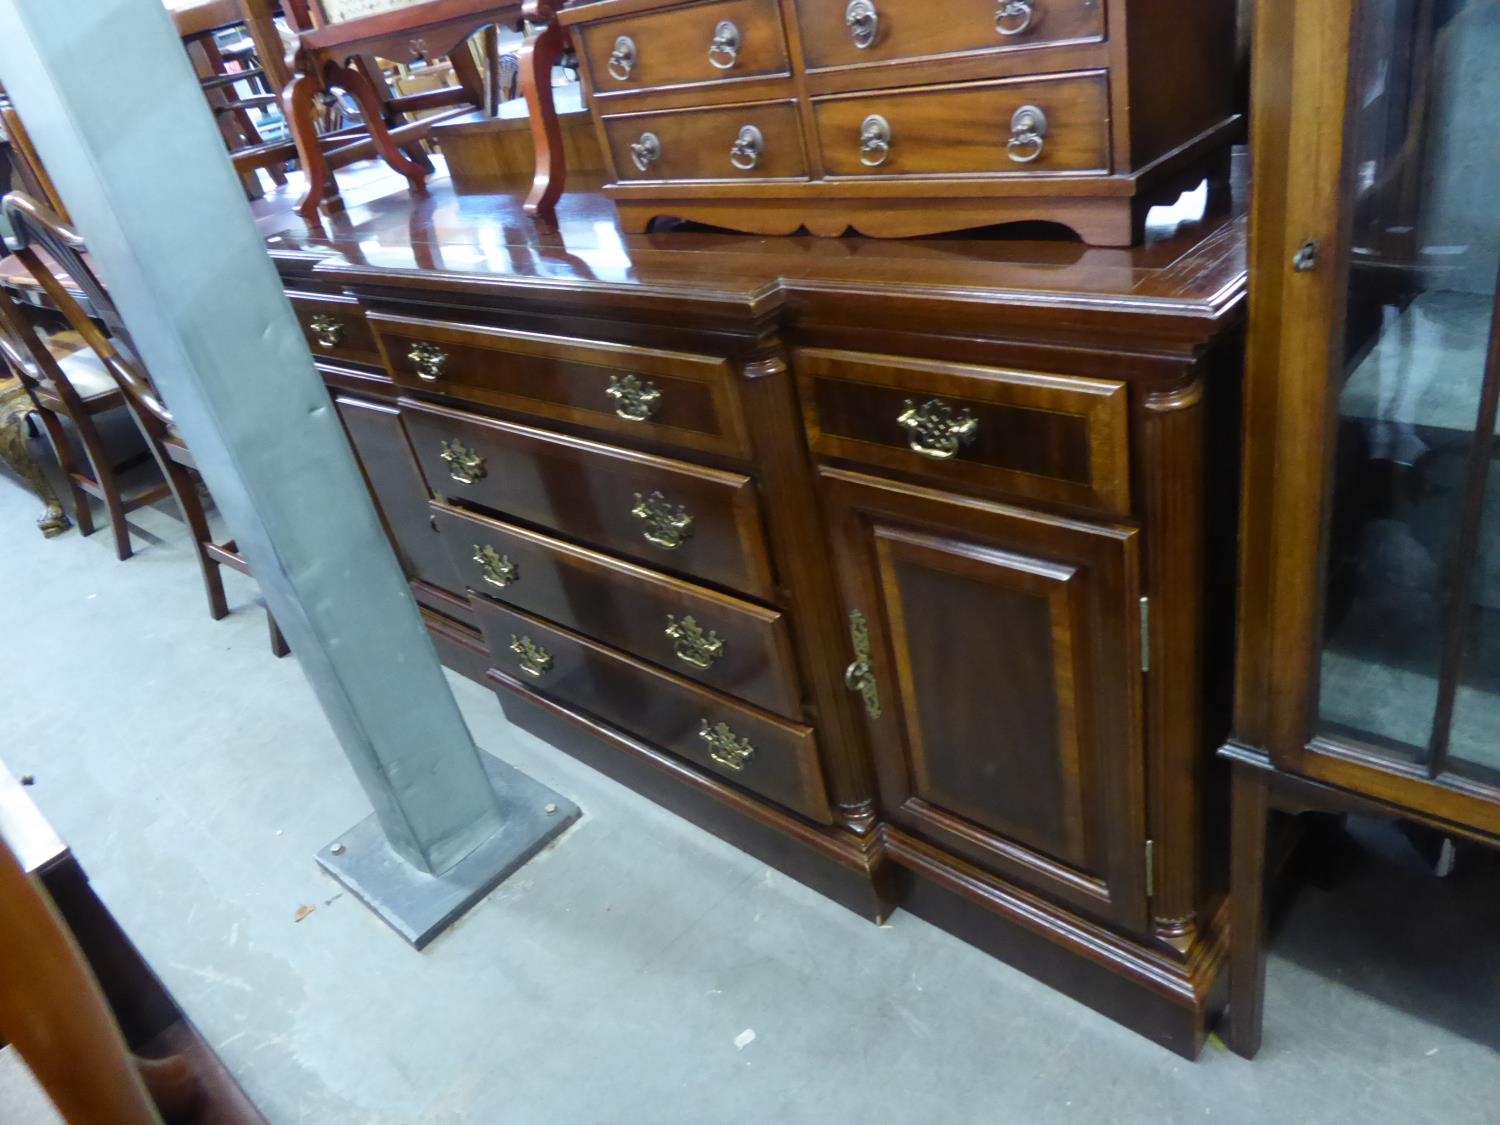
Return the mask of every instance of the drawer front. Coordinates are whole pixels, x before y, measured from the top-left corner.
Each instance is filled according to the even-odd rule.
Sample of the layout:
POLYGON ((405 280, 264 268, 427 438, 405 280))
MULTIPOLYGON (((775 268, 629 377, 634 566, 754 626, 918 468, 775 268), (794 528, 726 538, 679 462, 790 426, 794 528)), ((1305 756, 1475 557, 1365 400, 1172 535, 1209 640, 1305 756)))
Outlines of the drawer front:
POLYGON ((627 114, 602 118, 616 169, 622 181, 771 179, 805 178, 807 174, 800 121, 795 102, 779 101, 654 113, 627 114))
POLYGON ((324 357, 375 365, 381 364, 380 350, 359 301, 354 298, 311 293, 289 292, 288 297, 315 359, 324 357))
POLYGON ((789 74, 788 54, 777 0, 723 0, 717 3, 693 4, 578 27, 576 34, 597 97, 663 87, 789 74))
POLYGON ((1068 504, 1120 515, 1129 512, 1128 395, 1125 383, 849 352, 803 349, 794 353, 809 439, 814 452, 1027 498, 1068 504))
POLYGON ((400 406, 423 472, 433 493, 544 527, 657 567, 773 601, 775 594, 753 482, 747 477, 404 400, 400 406))
POLYGON ((814 99, 813 106, 825 171, 830 176, 978 174, 1105 173, 1110 167, 1108 89, 1103 72, 1062 78, 1010 80, 814 99))
POLYGON ((790 718, 801 718, 800 691, 783 614, 525 529, 434 502, 433 513, 455 566, 469 588, 684 676, 790 718))
POLYGON ((517 411, 673 445, 690 450, 748 458, 748 439, 731 366, 721 358, 479 326, 463 326, 372 312, 368 318, 383 351, 386 365, 398 383, 517 411))
MULTIPOLYGON (((852 0, 847 5, 817 0, 796 0, 797 19, 801 32, 804 55, 809 69, 898 61, 967 52, 1008 51, 1043 45, 1103 39, 1105 25, 1103 0, 994 0, 985 4, 969 0, 852 0)), ((1033 69, 1050 69, 1041 63, 1033 69)))
POLYGON ((832 820, 812 729, 774 718, 608 648, 482 598, 475 599, 478 616, 496 667, 509 677, 546 696, 590 714, 748 790, 817 821, 830 824, 832 820))

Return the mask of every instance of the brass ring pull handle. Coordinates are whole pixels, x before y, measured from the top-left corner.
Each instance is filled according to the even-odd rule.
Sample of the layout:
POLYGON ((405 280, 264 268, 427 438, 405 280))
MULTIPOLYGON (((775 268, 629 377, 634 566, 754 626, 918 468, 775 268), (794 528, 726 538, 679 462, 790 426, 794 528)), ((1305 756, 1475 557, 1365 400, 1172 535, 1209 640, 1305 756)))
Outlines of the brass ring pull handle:
POLYGON ((645 499, 638 493, 634 494, 635 503, 630 514, 642 523, 642 537, 652 545, 669 550, 678 548, 691 537, 694 518, 686 512, 684 506, 678 505, 674 508, 661 492, 655 490, 645 499))
POLYGON ((629 80, 637 58, 636 46, 630 36, 618 36, 606 67, 611 77, 621 82, 629 80))
POLYGON ((524 672, 534 677, 540 677, 552 668, 553 659, 550 653, 527 636, 518 637, 512 633, 509 649, 516 654, 519 665, 524 672))
POLYGON ((449 358, 446 353, 440 346, 427 342, 418 342, 411 347, 407 355, 408 360, 412 363, 418 377, 425 381, 437 381, 444 372, 449 358))
POLYGON ((659 139, 654 133, 644 132, 637 142, 632 143, 630 147, 632 160, 639 171, 646 172, 651 164, 661 157, 661 148, 659 139))
POLYGON ((871 719, 879 719, 882 713, 878 684, 871 665, 871 648, 866 619, 861 610, 852 610, 849 615, 851 640, 856 659, 845 669, 845 687, 862 695, 866 712, 871 719))
POLYGON ((884 164, 889 154, 891 138, 891 129, 886 119, 879 115, 869 115, 862 122, 860 136, 860 162, 867 167, 877 167, 884 164))
POLYGON ((508 556, 500 553, 492 546, 485 544, 475 544, 472 558, 480 566, 484 581, 497 587, 505 588, 519 580, 518 568, 508 556))
POLYGON ((736 772, 740 772, 755 754, 755 748, 746 737, 736 735, 727 724, 721 721, 711 725, 707 718, 702 718, 699 735, 711 747, 709 757, 718 764, 736 772))
POLYGON ((449 465, 449 474, 452 479, 463 484, 473 484, 487 475, 484 459, 476 451, 465 446, 455 438, 441 442, 440 459, 449 465))
POLYGON ((764 141, 761 131, 753 125, 745 125, 740 130, 737 138, 730 150, 730 162, 735 168, 747 171, 755 168, 762 150, 764 141))
POLYGON ((972 442, 977 434, 978 420, 968 408, 955 409, 944 400, 933 398, 917 407, 911 399, 905 400, 903 413, 897 419, 898 424, 908 432, 909 448, 923 456, 944 460, 954 457, 962 447, 972 442))
POLYGON ((1032 0, 1001 0, 995 16, 995 29, 1000 35, 1009 37, 1024 34, 1032 25, 1035 13, 1035 6, 1032 0))
POLYGON ((715 27, 714 36, 708 51, 708 60, 713 67, 723 70, 732 69, 736 64, 741 42, 741 34, 736 24, 729 20, 721 20, 715 27))
POLYGON ((872 0, 850 0, 845 12, 845 20, 855 46, 859 49, 867 49, 873 45, 876 39, 878 30, 878 13, 872 0))
POLYGON ((1011 120, 1011 135, 1007 143, 1007 153, 1010 159, 1018 163, 1029 163, 1035 161, 1042 153, 1048 126, 1044 112, 1036 106, 1026 105, 1015 110, 1011 120))
POLYGON ((309 329, 320 346, 327 348, 336 347, 344 341, 345 337, 344 327, 341 321, 327 314, 317 314, 312 317, 308 324, 309 329))
POLYGON ((673 648, 677 657, 686 663, 700 669, 709 669, 724 653, 724 642, 715 631, 702 629, 691 615, 684 616, 680 621, 669 614, 664 634, 673 641, 673 648))
POLYGON ((654 417, 660 408, 662 393, 652 382, 642 380, 631 374, 621 375, 611 375, 605 395, 614 402, 616 415, 625 420, 637 422, 647 421, 654 417))

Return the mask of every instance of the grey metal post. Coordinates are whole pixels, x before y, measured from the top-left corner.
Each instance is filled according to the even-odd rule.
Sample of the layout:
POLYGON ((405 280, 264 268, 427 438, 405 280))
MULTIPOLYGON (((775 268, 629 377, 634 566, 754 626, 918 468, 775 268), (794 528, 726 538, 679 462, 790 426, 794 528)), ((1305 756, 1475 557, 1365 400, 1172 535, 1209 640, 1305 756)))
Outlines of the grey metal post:
POLYGON ((170 17, 159 0, 0 0, 0 77, 35 141, 200 468, 375 810, 390 847, 422 872, 446 873, 497 836, 509 813, 466 727, 273 267, 170 17))

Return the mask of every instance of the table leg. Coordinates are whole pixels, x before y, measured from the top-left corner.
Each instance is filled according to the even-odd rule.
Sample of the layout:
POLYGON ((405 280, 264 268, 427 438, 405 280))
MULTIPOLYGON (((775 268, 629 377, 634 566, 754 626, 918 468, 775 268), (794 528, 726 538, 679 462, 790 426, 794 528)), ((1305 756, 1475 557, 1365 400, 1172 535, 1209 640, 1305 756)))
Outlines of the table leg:
POLYGON ((26 417, 30 403, 24 392, 17 390, 8 394, 0 393, 0 459, 17 473, 44 505, 44 510, 37 520, 37 526, 45 537, 53 537, 68 529, 71 524, 40 465, 35 461, 26 445, 26 417))

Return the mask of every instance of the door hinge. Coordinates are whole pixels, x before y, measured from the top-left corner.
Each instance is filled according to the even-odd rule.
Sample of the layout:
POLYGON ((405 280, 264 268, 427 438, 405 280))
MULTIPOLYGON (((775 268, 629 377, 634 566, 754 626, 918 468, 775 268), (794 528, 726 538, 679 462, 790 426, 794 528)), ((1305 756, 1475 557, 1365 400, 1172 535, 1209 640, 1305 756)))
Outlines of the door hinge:
POLYGON ((1147 898, 1154 895, 1154 840, 1148 838, 1145 843, 1145 869, 1146 875, 1145 882, 1147 898))
POLYGON ((1145 673, 1150 671, 1150 628, 1149 597, 1141 596, 1139 600, 1140 615, 1141 671, 1145 673))

